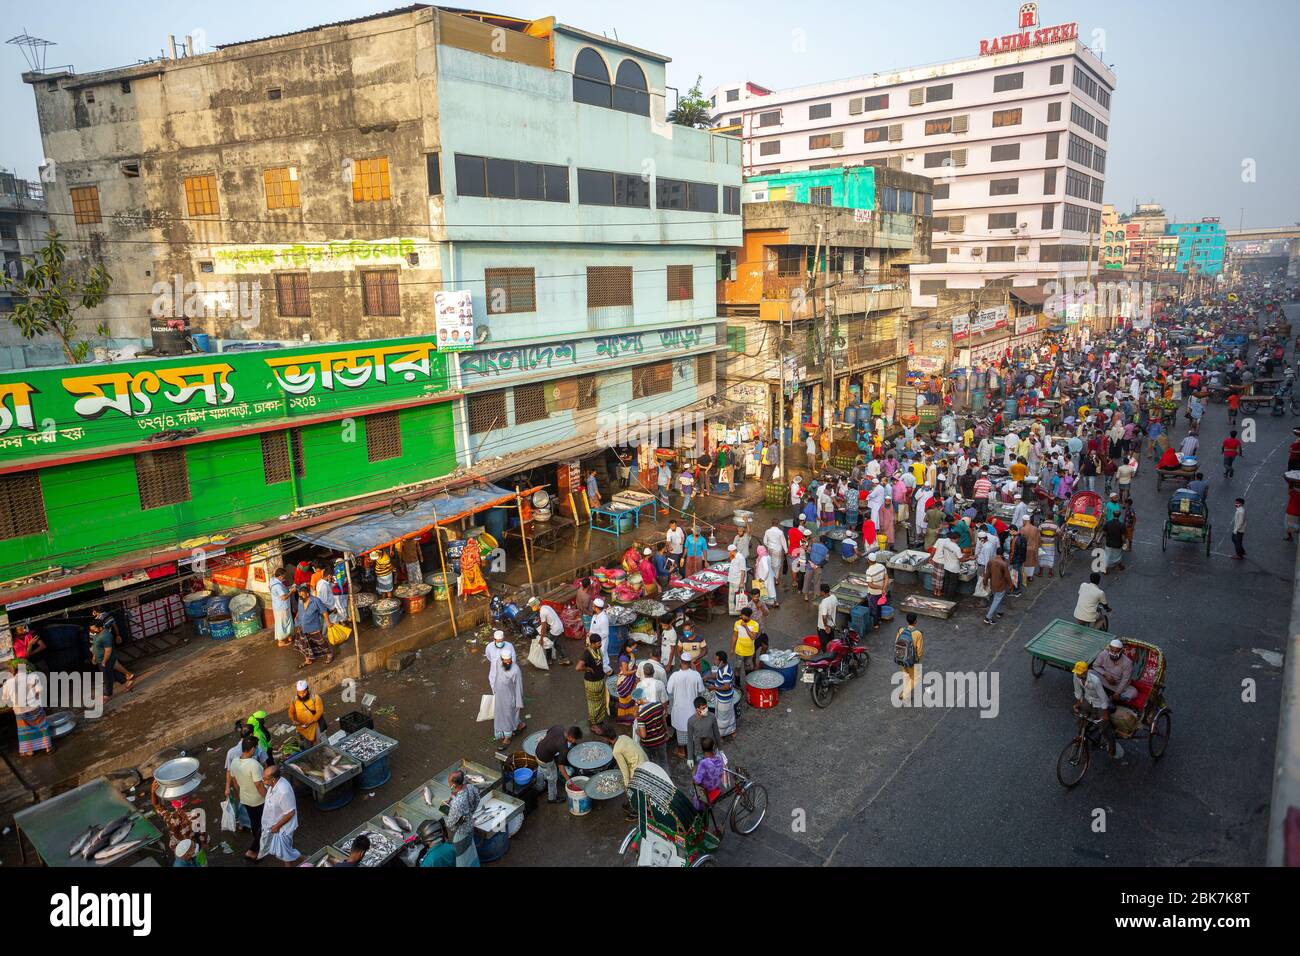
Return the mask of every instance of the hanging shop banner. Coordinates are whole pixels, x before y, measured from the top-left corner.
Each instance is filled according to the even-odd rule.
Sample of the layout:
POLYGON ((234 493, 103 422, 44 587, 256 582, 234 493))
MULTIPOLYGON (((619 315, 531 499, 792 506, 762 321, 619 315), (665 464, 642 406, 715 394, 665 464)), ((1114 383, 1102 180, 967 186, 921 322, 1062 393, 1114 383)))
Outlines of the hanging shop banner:
POLYGON ((943 371, 945 363, 945 356, 929 355, 916 355, 908 357, 908 365, 909 371, 919 371, 928 374, 936 374, 943 371))
POLYGON ((1018 335, 1023 335, 1036 330, 1038 326, 1038 315, 1030 315, 1017 317, 1015 324, 1015 333, 1018 335))
MULTIPOLYGON (((467 291, 439 291, 434 295, 437 344, 439 352, 470 351, 474 344, 474 316, 471 292, 467 291)), ((495 290, 489 290, 489 295, 493 294, 495 290)))
POLYGON ((1008 322, 1008 309, 1005 305, 982 310, 977 312, 973 321, 968 314, 954 315, 952 321, 952 340, 963 340, 972 335, 979 335, 997 329, 1006 327, 1008 322))
POLYGON ((162 565, 136 570, 105 579, 101 584, 106 592, 123 588, 132 585, 152 580, 168 577, 176 574, 177 566, 174 562, 162 565))
POLYGON ((203 432, 341 411, 364 411, 364 406, 408 401, 448 390, 447 359, 438 354, 433 339, 425 337, 331 344, 248 352, 200 353, 169 358, 0 372, 0 462, 136 443, 156 433, 192 429, 203 432))

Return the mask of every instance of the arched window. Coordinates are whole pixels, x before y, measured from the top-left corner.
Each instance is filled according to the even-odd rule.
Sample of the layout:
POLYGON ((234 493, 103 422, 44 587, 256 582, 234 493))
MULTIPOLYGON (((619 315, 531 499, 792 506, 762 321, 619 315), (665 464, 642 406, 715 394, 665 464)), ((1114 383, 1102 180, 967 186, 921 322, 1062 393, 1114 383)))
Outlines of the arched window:
POLYGON ((649 117, 649 97, 646 79, 643 71, 637 63, 629 59, 624 59, 617 69, 615 85, 613 91, 613 108, 626 112, 649 117))
POLYGON ((591 48, 582 48, 575 59, 573 82, 573 97, 576 102, 611 108, 611 88, 608 70, 603 59, 597 51, 591 48))

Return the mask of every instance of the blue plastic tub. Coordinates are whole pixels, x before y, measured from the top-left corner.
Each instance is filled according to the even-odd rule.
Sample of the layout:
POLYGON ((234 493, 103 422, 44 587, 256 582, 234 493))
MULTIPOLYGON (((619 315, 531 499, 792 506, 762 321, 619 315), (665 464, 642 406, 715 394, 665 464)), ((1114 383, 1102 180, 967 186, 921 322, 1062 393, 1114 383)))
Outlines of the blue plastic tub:
POLYGON ((894 609, 888 605, 881 606, 881 621, 893 621, 895 614, 894 609))
POLYGON ((520 767, 514 771, 512 776, 515 786, 522 790, 530 786, 535 776, 535 772, 532 768, 526 767, 520 767))

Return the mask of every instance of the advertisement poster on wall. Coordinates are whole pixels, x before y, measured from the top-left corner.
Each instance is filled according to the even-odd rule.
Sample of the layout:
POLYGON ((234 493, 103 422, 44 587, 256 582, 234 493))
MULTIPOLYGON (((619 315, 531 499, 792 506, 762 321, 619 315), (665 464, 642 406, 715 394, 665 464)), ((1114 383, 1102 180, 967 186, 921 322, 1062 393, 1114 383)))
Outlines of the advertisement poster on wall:
POLYGON ((435 294, 437 349, 441 352, 466 351, 472 350, 474 343, 474 318, 471 292, 465 291, 441 291, 435 294))
POLYGON ((978 311, 973 320, 966 314, 954 315, 952 321, 952 340, 961 340, 973 335, 980 335, 993 330, 1006 327, 1008 319, 1008 310, 1006 305, 978 311))

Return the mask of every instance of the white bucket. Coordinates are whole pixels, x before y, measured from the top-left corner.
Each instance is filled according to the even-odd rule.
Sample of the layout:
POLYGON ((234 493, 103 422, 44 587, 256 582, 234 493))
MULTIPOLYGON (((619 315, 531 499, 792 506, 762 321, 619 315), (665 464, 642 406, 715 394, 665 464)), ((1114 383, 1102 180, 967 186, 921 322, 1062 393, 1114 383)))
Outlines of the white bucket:
POLYGON ((575 816, 587 815, 591 809, 591 801, 583 789, 589 778, 584 776, 573 776, 566 785, 566 795, 570 813, 575 816))

